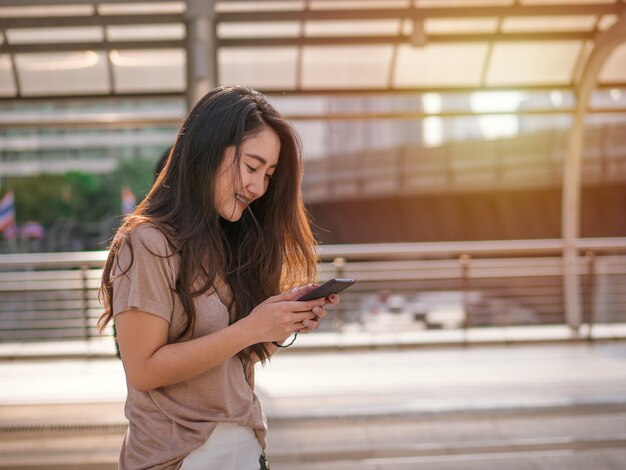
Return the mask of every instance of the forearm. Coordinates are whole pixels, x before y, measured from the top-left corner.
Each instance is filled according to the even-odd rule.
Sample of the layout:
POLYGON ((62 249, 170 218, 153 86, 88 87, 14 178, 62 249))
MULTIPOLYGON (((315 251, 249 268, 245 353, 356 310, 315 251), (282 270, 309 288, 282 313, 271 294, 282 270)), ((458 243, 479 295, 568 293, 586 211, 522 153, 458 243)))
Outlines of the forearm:
POLYGON ((253 337, 245 327, 244 322, 240 321, 226 328, 211 334, 185 342, 168 344, 161 347, 152 354, 145 363, 140 379, 140 388, 144 391, 189 380, 221 364, 255 342, 253 337))

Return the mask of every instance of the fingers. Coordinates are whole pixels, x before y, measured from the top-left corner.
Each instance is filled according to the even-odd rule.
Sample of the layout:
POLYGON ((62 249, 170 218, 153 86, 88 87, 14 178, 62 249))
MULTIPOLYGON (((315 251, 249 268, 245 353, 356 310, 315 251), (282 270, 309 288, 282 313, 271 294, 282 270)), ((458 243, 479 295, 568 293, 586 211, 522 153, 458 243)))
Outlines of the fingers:
POLYGON ((305 334, 315 330, 319 328, 320 323, 319 319, 307 319, 302 322, 303 323, 296 325, 299 327, 294 331, 300 334, 305 334))
POLYGON ((263 303, 271 303, 282 302, 295 301, 299 298, 318 287, 316 283, 303 286, 299 287, 293 289, 271 297, 265 300, 263 303))
POLYGON ((305 302, 294 302, 289 304, 298 310, 293 310, 294 313, 299 313, 304 316, 294 316, 294 320, 301 322, 309 320, 317 322, 316 329, 319 324, 319 320, 325 318, 327 313, 324 307, 326 303, 324 299, 314 299, 316 300, 305 302))
POLYGON ((306 333, 310 332, 319 328, 321 320, 326 317, 327 313, 322 306, 316 306, 311 310, 314 316, 310 318, 304 319, 301 324, 303 328, 299 329, 299 333, 306 333))
POLYGON ((311 311, 314 313, 317 318, 318 319, 322 319, 326 317, 327 313, 323 306, 315 306, 311 311))
POLYGON ((303 325, 308 331, 314 330, 318 328, 320 324, 320 320, 318 319, 309 319, 303 321, 303 325))
POLYGON ((291 302, 288 306, 292 311, 297 312, 312 311, 316 307, 321 307, 325 305, 327 301, 323 298, 319 298, 321 299, 316 299, 308 301, 297 301, 291 302))
POLYGON ((319 321, 319 318, 311 311, 307 311, 309 312, 305 312, 294 314, 291 318, 291 322, 294 327, 300 327, 306 321, 319 321))

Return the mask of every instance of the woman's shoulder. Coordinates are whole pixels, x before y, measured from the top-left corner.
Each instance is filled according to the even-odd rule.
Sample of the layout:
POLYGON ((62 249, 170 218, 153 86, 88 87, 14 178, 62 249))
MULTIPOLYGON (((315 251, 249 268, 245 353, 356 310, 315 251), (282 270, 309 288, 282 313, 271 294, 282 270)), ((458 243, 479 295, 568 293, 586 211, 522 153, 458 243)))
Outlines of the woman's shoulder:
POLYGON ((140 223, 134 227, 126 234, 126 238, 134 248, 144 248, 156 255, 163 256, 172 256, 175 252, 173 244, 171 241, 171 235, 166 233, 164 229, 151 222, 146 221, 140 223))

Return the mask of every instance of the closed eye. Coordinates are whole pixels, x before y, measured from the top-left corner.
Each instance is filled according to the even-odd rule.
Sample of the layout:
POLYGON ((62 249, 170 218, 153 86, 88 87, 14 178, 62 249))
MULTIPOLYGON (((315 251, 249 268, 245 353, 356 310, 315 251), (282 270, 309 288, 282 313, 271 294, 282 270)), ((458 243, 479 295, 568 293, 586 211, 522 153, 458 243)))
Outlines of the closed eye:
MULTIPOLYGON (((252 174, 256 173, 258 170, 255 168, 245 163, 244 164, 246 167, 248 172, 252 174)), ((272 180, 274 175, 266 173, 264 177, 268 180, 272 180)))

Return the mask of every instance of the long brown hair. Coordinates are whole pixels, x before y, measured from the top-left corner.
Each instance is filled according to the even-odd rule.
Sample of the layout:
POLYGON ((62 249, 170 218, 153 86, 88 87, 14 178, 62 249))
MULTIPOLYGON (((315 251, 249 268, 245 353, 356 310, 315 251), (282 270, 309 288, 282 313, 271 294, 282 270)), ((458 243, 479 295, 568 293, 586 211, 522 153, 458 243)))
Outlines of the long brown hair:
MULTIPOLYGON (((220 87, 206 94, 190 112, 179 132, 166 164, 146 197, 125 220, 111 243, 103 274, 99 295, 105 310, 98 322, 101 331, 112 318, 113 276, 116 259, 122 245, 136 227, 149 221, 164 234, 175 254, 180 255, 180 268, 175 286, 186 316, 186 326, 179 336, 192 335, 197 315, 194 298, 216 289, 216 283, 221 276, 229 287, 232 298, 229 308, 232 324, 248 315, 252 309, 269 297, 300 284, 313 281, 316 276, 315 244, 300 192, 302 172, 301 144, 297 132, 283 119, 262 94, 245 87, 220 87), (214 194, 217 172, 224 158, 226 147, 235 146, 236 162, 239 158, 242 141, 267 127, 275 131, 281 142, 278 164, 265 194, 251 203, 238 222, 229 222, 221 218, 215 209, 214 194)), ((264 344, 258 343, 239 353, 241 358, 250 361, 255 356, 265 361, 270 355, 264 344)))

